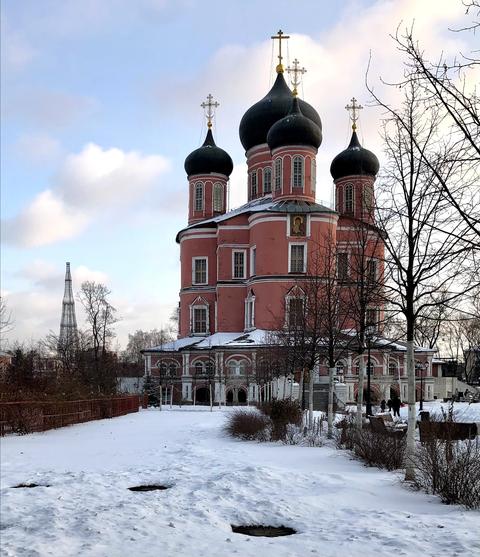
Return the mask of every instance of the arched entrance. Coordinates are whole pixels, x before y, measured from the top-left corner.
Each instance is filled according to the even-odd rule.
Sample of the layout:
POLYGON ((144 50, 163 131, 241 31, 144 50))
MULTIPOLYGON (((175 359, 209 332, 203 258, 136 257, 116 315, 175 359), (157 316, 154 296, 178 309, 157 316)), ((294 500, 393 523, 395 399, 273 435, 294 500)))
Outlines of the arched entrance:
POLYGON ((237 396, 238 394, 238 403, 241 404, 245 404, 247 401, 247 394, 245 389, 241 388, 238 390, 237 396))
POLYGON ((198 387, 195 392, 196 400, 196 404, 208 404, 210 403, 210 399, 209 390, 207 387, 198 387))
POLYGON ((226 403, 231 405, 232 403, 233 405, 233 398, 234 400, 233 394, 233 390, 231 389, 227 391, 226 396, 226 403))
POLYGON ((389 398, 392 399, 396 397, 399 397, 399 387, 397 386, 390 386, 390 393, 389 398))

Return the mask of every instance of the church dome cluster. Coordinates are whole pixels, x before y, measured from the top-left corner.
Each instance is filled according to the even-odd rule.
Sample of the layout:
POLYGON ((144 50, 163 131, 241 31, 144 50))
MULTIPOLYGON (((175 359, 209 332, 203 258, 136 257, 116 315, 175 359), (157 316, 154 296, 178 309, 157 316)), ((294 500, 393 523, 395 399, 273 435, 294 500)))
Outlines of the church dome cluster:
POLYGON ((334 180, 348 176, 359 175, 376 176, 379 170, 379 163, 378 159, 374 153, 362 147, 358 139, 356 131, 354 129, 350 143, 347 148, 336 156, 331 163, 330 172, 334 180))
POLYGON ((216 173, 224 175, 228 177, 233 170, 233 162, 229 154, 224 150, 218 147, 215 143, 211 129, 209 128, 203 145, 188 155, 185 161, 184 166, 186 172, 188 176, 200 174, 205 174, 216 173))
MULTIPOLYGON (((267 136, 272 126, 280 120, 288 115, 292 107, 292 92, 285 81, 282 73, 278 73, 276 80, 272 88, 265 97, 248 109, 241 120, 239 130, 240 140, 246 152, 255 146, 267 143, 267 136)), ((304 116, 316 124, 319 128, 321 134, 321 120, 316 110, 309 104, 299 98, 298 103, 301 111, 304 116)))

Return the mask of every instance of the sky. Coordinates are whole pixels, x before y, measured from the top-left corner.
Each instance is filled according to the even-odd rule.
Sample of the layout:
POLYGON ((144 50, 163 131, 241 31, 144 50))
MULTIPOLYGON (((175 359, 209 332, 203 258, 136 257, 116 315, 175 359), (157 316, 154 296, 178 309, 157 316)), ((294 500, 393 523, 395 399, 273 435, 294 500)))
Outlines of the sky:
MULTIPOLYGON (((442 52, 448 56, 472 48, 472 37, 450 31, 468 21, 460 0, 359 0, 331 2, 315 0, 245 0, 215 1, 201 0, 4 0, 1 5, 1 215, 2 219, 1 292, 15 323, 4 339, 5 347, 15 341, 32 342, 59 330, 66 261, 71 261, 74 293, 78 293, 83 280, 94 280, 107 285, 121 321, 116 324, 117 343, 124 347, 130 332, 164 327, 178 302, 179 278, 179 249, 174 237, 187 221, 187 181, 183 166, 185 157, 203 142, 207 127, 200 104, 210 92, 219 103, 214 126, 215 143, 229 152, 235 164, 230 183, 230 209, 246 202, 246 158, 238 136, 238 125, 244 112, 267 93, 275 77, 276 53, 269 37, 280 28, 291 36, 285 50, 287 64, 297 58, 306 69, 299 95, 315 107, 323 122, 323 141, 317 157, 317 200, 332 204, 331 159, 348 145, 351 131, 345 106, 354 95, 363 106, 359 124, 360 140, 382 160, 380 132, 382 113, 372 103, 364 83, 369 65, 368 80, 387 101, 396 104, 401 94, 397 88, 383 85, 402 78, 402 59, 389 35, 412 25, 427 55, 435 60, 442 52)), ((77 319, 84 328, 84 317, 77 301, 77 319)))

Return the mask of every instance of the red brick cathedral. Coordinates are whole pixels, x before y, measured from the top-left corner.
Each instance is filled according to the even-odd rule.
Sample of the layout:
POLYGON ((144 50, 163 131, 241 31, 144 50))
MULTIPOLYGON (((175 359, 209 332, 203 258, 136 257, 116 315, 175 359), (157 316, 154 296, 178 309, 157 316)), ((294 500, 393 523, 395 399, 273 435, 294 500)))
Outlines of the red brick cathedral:
MULTIPOLYGON (((297 96, 298 62, 293 67, 293 92, 287 84, 280 54, 275 83, 266 96, 249 108, 240 122, 239 135, 246 154, 248 202, 237 209, 227 211, 227 191, 233 163, 228 153, 216 145, 212 131, 213 103, 210 94, 205 104, 208 121, 208 130, 203 145, 188 155, 185 161, 189 190, 188 225, 176 235, 180 247, 181 275, 178 341, 145 351, 146 375, 160 376, 165 385, 170 385, 174 399, 201 403, 213 398, 216 403, 243 403, 273 397, 299 396, 294 376, 277 374, 267 381, 258 379, 259 358, 273 331, 278 330, 297 312, 301 299, 296 285, 304 277, 320 244, 327 238, 337 245, 337 269, 340 279, 346 271, 352 247, 352 222, 362 221, 374 225, 374 182, 380 166, 375 154, 361 146, 355 130, 359 105, 352 98, 353 133, 348 147, 335 157, 330 168, 335 187, 335 210, 316 202, 316 156, 322 142, 322 123, 316 108, 297 96)), ((389 398, 395 392, 405 396, 404 346, 398 343, 371 353, 374 398, 389 398)), ((353 352, 338 363, 338 395, 346 401, 354 401, 358 374, 358 357, 353 352)), ((379 275, 384 246, 377 236, 372 243, 370 273, 379 275)), ((379 322, 382 307, 368 307, 370 322, 379 322)), ((433 398, 433 383, 426 380, 424 399, 433 398)), ((323 384, 327 369, 319 366, 315 383, 323 384)), ((430 377, 432 355, 425 355, 430 377)), ((353 319, 347 326, 355 327, 353 319)))

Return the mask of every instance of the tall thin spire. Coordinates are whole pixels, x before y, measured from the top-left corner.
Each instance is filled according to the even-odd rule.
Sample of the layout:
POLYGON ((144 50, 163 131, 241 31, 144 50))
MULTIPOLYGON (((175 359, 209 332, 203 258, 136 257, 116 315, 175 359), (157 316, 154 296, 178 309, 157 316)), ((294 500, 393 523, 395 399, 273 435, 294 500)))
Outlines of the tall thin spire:
POLYGON ((65 345, 77 340, 77 325, 75 311, 75 303, 73 295, 71 272, 70 271, 70 264, 68 261, 66 264, 65 283, 64 294, 62 306, 62 314, 61 318, 59 344, 65 345))

